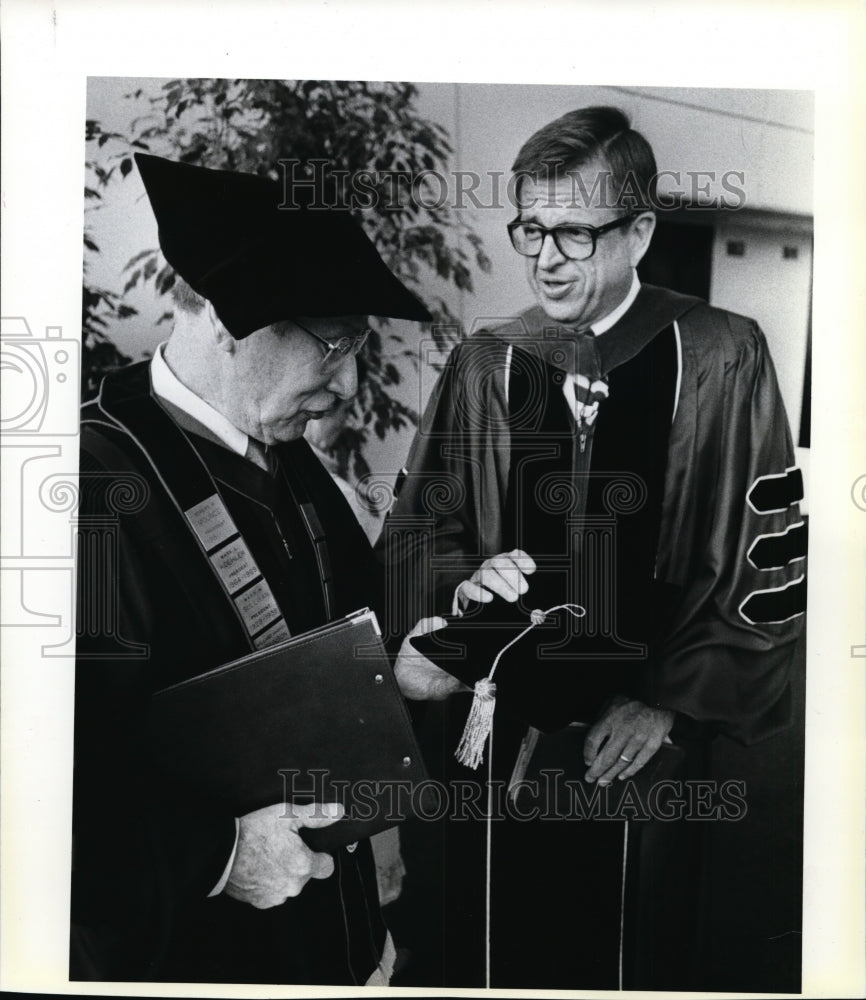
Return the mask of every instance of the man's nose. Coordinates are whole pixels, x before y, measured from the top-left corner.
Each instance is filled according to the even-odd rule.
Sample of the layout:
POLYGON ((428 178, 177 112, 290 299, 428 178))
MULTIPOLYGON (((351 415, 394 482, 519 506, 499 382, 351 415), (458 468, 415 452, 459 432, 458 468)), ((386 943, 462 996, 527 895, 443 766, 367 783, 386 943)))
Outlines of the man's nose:
POLYGON ((353 397, 357 394, 358 388, 357 367, 355 355, 350 354, 343 358, 334 370, 326 387, 341 399, 348 399, 353 397))
POLYGON ((547 270, 557 266, 568 259, 561 253, 551 232, 548 232, 544 234, 541 250, 538 256, 538 267, 544 270, 547 270))

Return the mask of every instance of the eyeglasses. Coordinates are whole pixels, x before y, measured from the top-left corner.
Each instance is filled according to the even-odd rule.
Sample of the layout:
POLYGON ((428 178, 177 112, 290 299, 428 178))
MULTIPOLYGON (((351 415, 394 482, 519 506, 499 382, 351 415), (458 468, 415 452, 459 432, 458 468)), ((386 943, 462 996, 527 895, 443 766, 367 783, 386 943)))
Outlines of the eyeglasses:
POLYGON ((296 326, 320 343, 325 350, 320 363, 323 371, 335 371, 348 356, 357 356, 365 344, 371 332, 371 328, 366 328, 356 337, 344 336, 335 341, 328 340, 315 333, 296 320, 292 320, 296 326))
POLYGON ((507 228, 514 249, 523 256, 536 257, 541 253, 545 238, 548 234, 552 236, 556 247, 562 255, 572 260, 584 260, 590 258, 595 253, 598 237, 607 232, 620 227, 631 221, 636 216, 628 214, 599 227, 579 225, 563 225, 549 228, 533 223, 523 222, 519 217, 508 224, 507 228))

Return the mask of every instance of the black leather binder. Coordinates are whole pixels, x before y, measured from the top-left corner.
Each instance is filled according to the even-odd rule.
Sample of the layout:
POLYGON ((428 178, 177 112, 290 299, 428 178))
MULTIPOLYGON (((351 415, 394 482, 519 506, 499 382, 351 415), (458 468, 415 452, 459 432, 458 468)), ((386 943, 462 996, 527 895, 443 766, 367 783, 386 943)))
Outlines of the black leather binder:
POLYGON ((152 698, 151 728, 154 762, 166 781, 191 788, 237 816, 277 802, 342 802, 347 815, 331 827, 301 831, 307 843, 316 850, 334 850, 394 825, 419 806, 418 787, 426 775, 407 712, 382 643, 375 613, 364 610, 156 693, 152 698))

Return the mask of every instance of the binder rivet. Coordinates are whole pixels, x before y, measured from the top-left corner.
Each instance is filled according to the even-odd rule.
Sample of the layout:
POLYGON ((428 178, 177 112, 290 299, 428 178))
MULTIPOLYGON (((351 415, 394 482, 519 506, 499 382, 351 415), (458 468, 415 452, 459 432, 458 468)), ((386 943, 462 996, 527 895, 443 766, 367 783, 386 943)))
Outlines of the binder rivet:
POLYGON ((409 767, 411 763, 411 759, 408 755, 403 758, 403 766, 405 767, 409 767))
POLYGON ((384 679, 382 674, 376 674, 374 679, 376 684, 382 684, 384 679))

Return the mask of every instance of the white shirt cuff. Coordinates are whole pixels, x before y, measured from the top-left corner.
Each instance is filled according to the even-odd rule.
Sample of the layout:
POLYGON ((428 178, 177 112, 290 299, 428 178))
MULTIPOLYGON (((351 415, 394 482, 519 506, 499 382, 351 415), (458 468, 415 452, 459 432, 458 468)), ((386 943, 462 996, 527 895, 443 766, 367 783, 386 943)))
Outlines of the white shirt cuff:
POLYGON ((208 899, 222 893, 228 881, 235 857, 237 849, 239 833, 239 819, 235 818, 235 838, 233 848, 227 864, 219 881, 208 895, 208 899))

